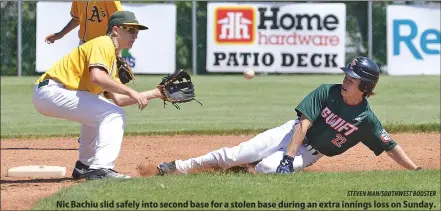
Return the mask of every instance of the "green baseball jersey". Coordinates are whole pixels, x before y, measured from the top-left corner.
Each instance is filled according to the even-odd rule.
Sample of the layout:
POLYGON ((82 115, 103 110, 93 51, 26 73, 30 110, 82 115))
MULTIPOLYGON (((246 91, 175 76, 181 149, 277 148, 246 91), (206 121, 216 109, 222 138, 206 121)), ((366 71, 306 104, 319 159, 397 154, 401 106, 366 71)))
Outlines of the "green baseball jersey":
POLYGON ((361 142, 365 145, 378 156, 384 151, 388 151, 394 148, 396 144, 384 129, 376 116, 370 108, 368 101, 364 98, 360 104, 356 105, 349 105, 345 104, 341 95, 341 84, 323 84, 306 96, 295 109, 299 118, 302 114, 312 122, 312 126, 308 130, 306 136, 306 140, 314 149, 327 156, 333 156, 341 154, 350 148, 361 142))

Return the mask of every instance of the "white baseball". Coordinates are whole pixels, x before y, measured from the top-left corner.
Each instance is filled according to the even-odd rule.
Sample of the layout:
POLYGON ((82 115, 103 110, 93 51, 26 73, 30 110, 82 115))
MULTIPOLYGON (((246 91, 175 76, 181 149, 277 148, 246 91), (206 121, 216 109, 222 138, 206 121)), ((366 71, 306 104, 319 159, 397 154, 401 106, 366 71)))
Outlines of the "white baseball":
POLYGON ((254 70, 250 69, 246 69, 243 73, 244 78, 248 80, 253 78, 255 75, 255 74, 254 70))

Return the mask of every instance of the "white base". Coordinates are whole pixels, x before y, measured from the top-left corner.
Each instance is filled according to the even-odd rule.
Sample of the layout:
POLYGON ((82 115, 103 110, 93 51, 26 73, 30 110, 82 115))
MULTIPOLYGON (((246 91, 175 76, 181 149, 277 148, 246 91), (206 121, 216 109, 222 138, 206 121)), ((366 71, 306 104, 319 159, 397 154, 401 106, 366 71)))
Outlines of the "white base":
POLYGON ((61 177, 65 176, 66 172, 66 167, 54 166, 33 165, 30 166, 21 166, 10 168, 7 173, 8 178, 9 177, 61 177))

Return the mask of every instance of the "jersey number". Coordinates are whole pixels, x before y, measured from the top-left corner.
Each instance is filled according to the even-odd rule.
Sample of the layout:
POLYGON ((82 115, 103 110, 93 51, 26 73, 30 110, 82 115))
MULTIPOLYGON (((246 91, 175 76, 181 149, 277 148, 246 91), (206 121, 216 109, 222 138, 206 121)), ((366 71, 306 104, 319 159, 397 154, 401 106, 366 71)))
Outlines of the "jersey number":
POLYGON ((336 134, 336 138, 332 140, 332 143, 338 147, 341 147, 342 144, 346 142, 346 138, 339 134, 336 134))

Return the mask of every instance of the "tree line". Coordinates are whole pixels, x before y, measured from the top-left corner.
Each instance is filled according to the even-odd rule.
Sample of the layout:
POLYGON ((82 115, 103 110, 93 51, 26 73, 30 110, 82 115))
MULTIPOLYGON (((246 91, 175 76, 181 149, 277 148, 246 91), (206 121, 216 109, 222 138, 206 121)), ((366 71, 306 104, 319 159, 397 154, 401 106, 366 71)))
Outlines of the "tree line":
MULTIPOLYGON (((17 12, 17 1, 2 1, 0 4, 0 41, 0 59, 1 65, 0 70, 2 76, 13 75, 17 75, 17 23, 18 19, 17 12)), ((346 60, 349 60, 356 55, 368 55, 368 5, 367 1, 357 1, 349 2, 343 1, 346 5, 346 27, 347 33, 352 41, 353 46, 347 46, 353 50, 346 52, 346 60)), ((176 67, 191 70, 192 68, 192 1, 151 1, 142 3, 175 3, 177 8, 176 53, 176 67)), ((36 8, 37 2, 23 1, 22 4, 22 75, 36 75, 35 69, 36 57, 36 8)), ((372 11, 373 27, 373 58, 377 61, 380 66, 387 64, 386 14, 386 6, 395 2, 391 1, 374 1, 372 11)), ((207 73, 205 69, 206 63, 206 41, 207 19, 207 2, 197 1, 197 44, 198 74, 202 74, 207 73)), ((123 1, 123 3, 128 2, 135 3, 135 1, 123 1)))

